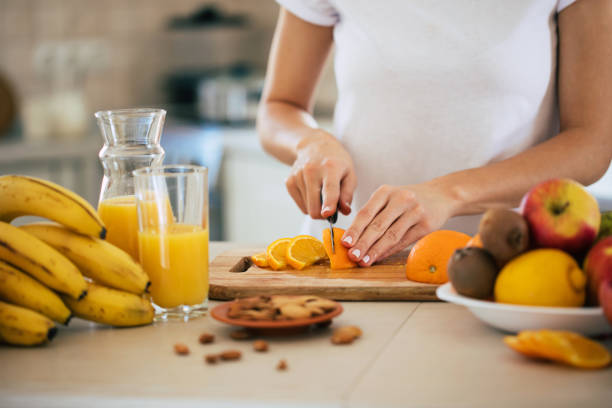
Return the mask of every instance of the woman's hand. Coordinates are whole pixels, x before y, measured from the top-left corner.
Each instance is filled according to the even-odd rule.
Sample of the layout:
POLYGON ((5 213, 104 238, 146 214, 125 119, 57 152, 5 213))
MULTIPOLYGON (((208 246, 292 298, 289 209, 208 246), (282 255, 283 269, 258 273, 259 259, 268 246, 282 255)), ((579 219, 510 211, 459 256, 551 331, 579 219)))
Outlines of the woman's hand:
POLYGON ((351 226, 346 231, 343 237, 343 244, 349 248, 349 258, 363 266, 369 266, 373 263, 397 252, 428 233, 439 228, 453 215, 457 203, 440 188, 431 184, 420 184, 408 186, 389 186, 385 185, 377 189, 366 204, 359 212, 351 226))
POLYGON ((290 175, 286 181, 287 190, 300 209, 314 219, 320 219, 332 216, 338 206, 339 211, 346 215, 350 214, 350 208, 356 183, 356 178, 351 157, 338 140, 330 134, 317 128, 301 139, 297 146, 297 157, 293 164, 290 175))

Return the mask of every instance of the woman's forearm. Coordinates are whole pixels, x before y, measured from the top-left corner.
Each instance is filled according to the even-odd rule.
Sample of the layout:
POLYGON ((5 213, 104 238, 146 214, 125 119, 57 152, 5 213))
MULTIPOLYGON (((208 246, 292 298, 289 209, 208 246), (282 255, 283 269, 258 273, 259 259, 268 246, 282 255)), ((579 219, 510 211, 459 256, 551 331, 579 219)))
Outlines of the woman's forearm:
POLYGON ((585 129, 568 129, 551 139, 508 159, 482 167, 457 172, 430 181, 431 184, 446 192, 456 204, 454 215, 476 214, 495 207, 515 207, 519 205, 521 197, 536 184, 549 178, 571 178, 585 185, 591 184, 600 178, 609 166, 612 155, 612 139, 603 129, 596 131, 585 129))
POLYGON ((290 103, 278 101, 269 101, 261 104, 258 115, 257 128, 262 145, 267 152, 286 164, 290 165, 295 162, 296 156, 297 148, 301 140, 308 134, 312 134, 318 127, 316 122, 310 113, 290 103))
POLYGON ((265 150, 286 164, 294 164, 297 148, 304 136, 316 134, 317 125, 311 114, 314 103, 314 91, 324 65, 333 43, 333 27, 318 26, 300 19, 282 7, 272 43, 264 88, 257 118, 257 127, 261 142, 265 150))

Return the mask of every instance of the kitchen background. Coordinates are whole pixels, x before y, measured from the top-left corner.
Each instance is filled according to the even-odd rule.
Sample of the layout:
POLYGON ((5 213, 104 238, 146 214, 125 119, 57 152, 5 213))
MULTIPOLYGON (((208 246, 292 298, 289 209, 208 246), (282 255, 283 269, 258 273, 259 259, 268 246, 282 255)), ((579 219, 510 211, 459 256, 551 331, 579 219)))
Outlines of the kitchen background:
MULTIPOLYGON (((279 8, 273 0, 221 0, 213 2, 196 0, 0 0, 0 173, 19 173, 48 178, 74 190, 96 205, 102 174, 97 155, 103 143, 92 114, 97 110, 133 107, 163 107, 168 113, 162 144, 166 151, 165 163, 194 163, 209 166, 211 198, 211 239, 263 243, 299 231, 303 217, 285 192, 284 182, 288 168, 269 157, 261 150, 254 128, 254 116, 261 90, 268 52, 279 8)), ((318 94, 317 113, 324 123, 330 123, 335 91, 332 69, 328 68, 318 94)))
MULTIPOLYGON (((133 107, 163 107, 168 113, 162 144, 166 151, 165 163, 194 163, 209 167, 211 202, 211 239, 264 243, 282 236, 295 235, 304 219, 285 191, 284 182, 289 168, 268 157, 261 149, 254 128, 254 115, 261 90, 268 51, 278 13, 278 5, 272 0, 172 0, 0 0, 0 173, 22 173, 50 179, 76 191, 92 203, 97 203, 102 174, 97 155, 103 143, 92 114, 97 110, 133 107)), ((315 114, 325 128, 330 126, 335 96, 333 69, 329 63, 318 90, 315 114)), ((612 170, 604 178, 590 188, 606 206, 612 206, 612 170)))

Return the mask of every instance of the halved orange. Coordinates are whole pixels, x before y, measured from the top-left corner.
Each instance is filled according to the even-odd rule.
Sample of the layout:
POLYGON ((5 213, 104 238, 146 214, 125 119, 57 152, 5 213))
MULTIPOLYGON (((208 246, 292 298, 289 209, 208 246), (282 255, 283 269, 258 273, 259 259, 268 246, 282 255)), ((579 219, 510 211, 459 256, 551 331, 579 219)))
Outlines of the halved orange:
POLYGON ((251 260, 256 266, 261 267, 267 267, 269 266, 265 252, 261 252, 263 253, 258 253, 251 256, 251 260))
POLYGON ((282 238, 276 240, 270 244, 267 248, 266 253, 266 259, 270 267, 275 270, 278 270, 286 267, 287 265, 286 255, 287 249, 291 240, 290 238, 282 238))
POLYGON ((299 235, 291 240, 287 248, 286 257, 287 263, 296 269, 300 270, 321 260, 327 258, 327 255, 323 243, 314 237, 307 235, 299 235))

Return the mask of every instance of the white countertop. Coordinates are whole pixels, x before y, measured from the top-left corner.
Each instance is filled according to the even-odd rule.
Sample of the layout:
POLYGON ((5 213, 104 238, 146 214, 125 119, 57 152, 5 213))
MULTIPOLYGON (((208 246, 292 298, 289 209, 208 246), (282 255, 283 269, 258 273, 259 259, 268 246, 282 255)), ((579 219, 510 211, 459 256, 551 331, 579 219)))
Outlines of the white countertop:
MULTIPOLYGON (((229 338, 232 328, 207 316, 187 323, 179 322, 160 323, 140 328, 114 329, 76 319, 46 347, 32 348, 0 347, 0 407, 142 407, 448 407, 608 407, 612 398, 612 369, 589 371, 527 360, 507 348, 502 342, 503 334, 480 323, 464 308, 443 303, 399 302, 343 302, 345 312, 335 319, 333 326, 358 325, 363 329, 363 337, 350 346, 334 346, 329 342, 330 330, 287 337, 267 337, 271 349, 266 353, 254 353, 251 340, 238 342, 229 338), (244 353, 241 361, 206 365, 202 355, 237 348, 244 353), (185 342, 191 349, 191 355, 183 357, 175 355, 172 348, 175 342, 185 342), (199 345, 197 336, 204 331, 214 333, 217 341, 209 345, 199 345), (279 372, 274 367, 284 357, 290 366, 286 372, 279 372)), ((227 243, 211 243, 211 258, 236 245, 227 243)), ((612 349, 612 340, 608 339, 605 344, 612 349)))

